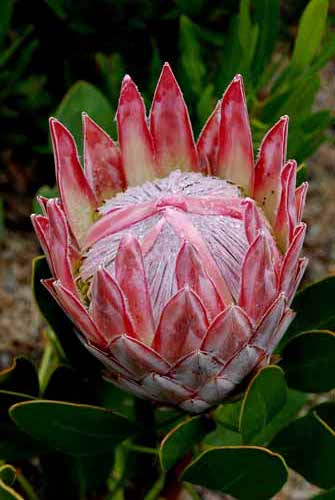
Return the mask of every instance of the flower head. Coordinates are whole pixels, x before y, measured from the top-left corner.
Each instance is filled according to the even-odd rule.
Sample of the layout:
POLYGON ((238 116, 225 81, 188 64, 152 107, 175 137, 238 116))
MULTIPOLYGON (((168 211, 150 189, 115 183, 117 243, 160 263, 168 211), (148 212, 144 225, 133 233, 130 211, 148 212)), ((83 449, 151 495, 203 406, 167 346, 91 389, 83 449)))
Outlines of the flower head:
POLYGON ((170 67, 166 64, 159 79, 148 120, 143 101, 133 81, 127 76, 123 80, 117 114, 118 142, 114 142, 92 119, 83 113, 84 169, 80 164, 74 140, 68 130, 55 118, 50 121, 60 199, 39 199, 45 215, 32 215, 33 223, 54 277, 43 283, 71 319, 89 349, 107 368, 107 377, 117 385, 139 396, 165 404, 177 405, 190 412, 200 412, 234 394, 252 371, 269 362, 272 353, 293 317, 293 313, 289 307, 307 263, 300 255, 305 233, 305 225, 301 220, 307 185, 296 186, 296 163, 285 159, 288 118, 283 116, 265 136, 255 164, 248 116, 241 77, 236 76, 215 108, 195 143, 185 102, 170 67))

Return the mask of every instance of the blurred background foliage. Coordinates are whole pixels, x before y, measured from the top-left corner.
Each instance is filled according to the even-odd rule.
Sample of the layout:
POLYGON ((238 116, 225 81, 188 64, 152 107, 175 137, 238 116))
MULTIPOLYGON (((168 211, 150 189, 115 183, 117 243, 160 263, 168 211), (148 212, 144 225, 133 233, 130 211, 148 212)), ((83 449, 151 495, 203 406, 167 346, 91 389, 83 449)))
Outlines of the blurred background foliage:
POLYGON ((116 134, 114 119, 121 80, 126 71, 131 75, 139 87, 149 108, 154 89, 163 61, 169 61, 177 76, 189 107, 196 135, 230 81, 237 72, 244 76, 256 151, 265 132, 282 114, 290 114, 289 157, 294 157, 301 163, 312 154, 327 137, 326 130, 334 124, 334 117, 328 109, 315 111, 314 104, 320 85, 320 71, 335 54, 334 9, 327 0, 285 2, 278 0, 168 0, 161 2, 146 0, 36 0, 32 3, 21 0, 0 0, 0 156, 1 164, 0 183, 11 181, 7 189, 33 193, 44 184, 53 185, 54 178, 47 122, 48 115, 55 115, 67 124, 80 144, 81 112, 85 111, 115 138, 116 134))

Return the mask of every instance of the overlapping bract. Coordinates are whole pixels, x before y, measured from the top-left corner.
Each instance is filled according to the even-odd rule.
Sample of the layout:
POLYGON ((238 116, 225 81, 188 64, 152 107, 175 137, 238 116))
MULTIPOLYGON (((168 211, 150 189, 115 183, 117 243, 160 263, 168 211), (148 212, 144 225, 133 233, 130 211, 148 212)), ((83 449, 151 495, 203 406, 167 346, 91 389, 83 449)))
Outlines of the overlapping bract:
POLYGON ((80 164, 75 143, 69 131, 55 119, 50 120, 60 199, 39 199, 44 215, 32 215, 33 223, 54 277, 43 283, 70 317, 88 348, 107 368, 107 376, 118 386, 135 394, 164 404, 177 405, 189 412, 200 412, 238 391, 245 378, 259 366, 266 364, 293 316, 289 307, 306 265, 306 260, 300 257, 305 231, 301 218, 307 187, 305 183, 296 189, 296 163, 285 159, 288 118, 283 116, 265 136, 255 165, 248 117, 241 76, 235 77, 205 125, 196 144, 183 96, 170 68, 166 63, 159 79, 148 121, 142 97, 128 75, 123 81, 117 114, 118 142, 114 141, 84 113, 84 170, 80 164))

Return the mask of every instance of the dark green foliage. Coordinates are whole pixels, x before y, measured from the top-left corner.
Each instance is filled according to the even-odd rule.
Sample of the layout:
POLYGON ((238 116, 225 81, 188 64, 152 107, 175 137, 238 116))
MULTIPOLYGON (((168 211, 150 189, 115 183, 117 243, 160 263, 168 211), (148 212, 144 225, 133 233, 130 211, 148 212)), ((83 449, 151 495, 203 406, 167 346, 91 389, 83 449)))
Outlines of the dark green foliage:
POLYGON ((231 447, 222 447, 214 448, 205 452, 187 467, 183 474, 182 478, 187 481, 204 486, 211 489, 222 491, 242 500, 246 500, 252 498, 256 498, 260 500, 266 500, 272 497, 283 486, 287 479, 287 468, 284 461, 279 455, 275 454, 264 448, 258 447, 243 447, 233 446, 231 447))
POLYGON ((92 406, 44 400, 40 400, 15 404, 10 411, 10 416, 19 427, 36 440, 40 441, 49 448, 76 456, 83 456, 100 454, 112 450, 114 446, 136 431, 136 425, 123 417, 103 408, 92 406))
POLYGON ((184 421, 174 428, 168 433, 166 435, 161 443, 160 450, 160 460, 163 470, 168 470, 180 460, 198 443, 204 438, 213 427, 213 423, 205 417, 195 417, 184 421))
POLYGON ((297 294, 292 305, 293 310, 297 311, 297 315, 291 324, 283 340, 282 346, 293 336, 300 333, 312 330, 335 330, 335 312, 334 305, 335 279, 334 275, 308 285, 297 294))
POLYGON ((244 444, 258 444, 257 436, 261 435, 264 430, 274 418, 285 406, 287 398, 287 388, 284 373, 279 367, 270 365, 259 372, 254 378, 244 396, 241 409, 239 421, 239 430, 242 435, 244 444))
POLYGON ((335 455, 335 433, 318 414, 317 408, 311 410, 309 414, 294 421, 280 432, 270 444, 270 448, 281 454, 287 460, 288 465, 304 476, 307 480, 322 488, 329 488, 335 486, 334 467, 333 458, 335 455))
POLYGON ((281 365, 285 371, 288 383, 292 388, 307 392, 323 393, 333 389, 335 385, 335 375, 334 371, 335 361, 335 334, 329 331, 324 331, 311 331, 296 336, 288 342, 281 354, 282 358, 281 365))

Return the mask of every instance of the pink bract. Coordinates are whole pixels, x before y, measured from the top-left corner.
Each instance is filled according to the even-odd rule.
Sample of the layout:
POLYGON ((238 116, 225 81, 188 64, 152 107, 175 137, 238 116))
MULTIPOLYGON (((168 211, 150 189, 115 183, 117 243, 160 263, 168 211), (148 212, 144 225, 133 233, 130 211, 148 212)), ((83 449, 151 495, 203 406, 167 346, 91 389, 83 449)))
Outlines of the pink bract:
POLYGON ((300 257, 306 227, 301 221, 307 185, 296 186, 296 163, 292 160, 286 162, 287 117, 282 117, 265 136, 255 164, 248 115, 241 76, 236 76, 208 119, 196 144, 182 93, 169 66, 165 63, 156 89, 149 117, 136 86, 129 76, 124 77, 117 114, 118 142, 114 142, 92 119, 83 113, 84 169, 80 163, 74 139, 66 128, 55 118, 50 121, 60 199, 39 199, 44 215, 32 215, 33 224, 54 278, 43 283, 71 319, 90 352, 102 362, 106 369, 106 377, 123 389, 161 404, 176 405, 189 412, 201 412, 238 392, 244 380, 259 367, 267 363, 294 315, 289 307, 306 266, 306 259, 300 257))

